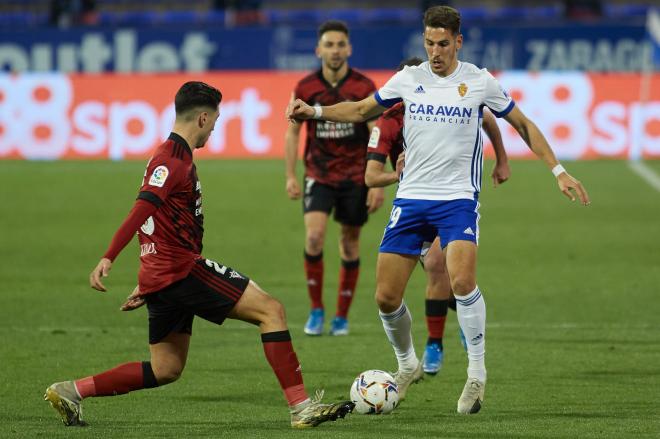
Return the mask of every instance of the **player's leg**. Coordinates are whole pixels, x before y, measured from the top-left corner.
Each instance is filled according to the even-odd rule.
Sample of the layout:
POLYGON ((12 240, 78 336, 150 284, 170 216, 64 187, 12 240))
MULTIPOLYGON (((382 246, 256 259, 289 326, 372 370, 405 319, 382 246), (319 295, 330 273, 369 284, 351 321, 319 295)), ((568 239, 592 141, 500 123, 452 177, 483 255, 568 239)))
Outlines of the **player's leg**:
MULTIPOLYGON (((450 309, 456 312, 456 301, 455 296, 451 292, 447 303, 448 309, 450 309)), ((467 343, 464 334, 459 325, 459 337, 461 344, 466 352, 467 352, 467 343)))
POLYGON ((305 194, 303 198, 303 205, 305 232, 304 264, 308 293, 311 303, 311 308, 309 316, 304 328, 304 332, 309 335, 322 335, 324 323, 323 286, 324 272, 323 251, 329 215, 333 208, 335 195, 333 189, 325 185, 317 183, 310 179, 305 180, 305 194))
POLYGON ((394 349, 399 369, 395 377, 399 386, 400 398, 404 398, 410 384, 418 381, 423 377, 422 362, 417 359, 414 348, 411 329, 412 317, 403 300, 405 289, 410 276, 420 256, 423 242, 432 240, 435 235, 426 218, 428 205, 427 201, 417 200, 395 199, 388 223, 380 245, 377 269, 377 284, 376 299, 385 332, 394 349))
POLYGON ((349 334, 348 317, 348 313, 355 294, 360 270, 359 247, 359 241, 361 226, 355 226, 342 224, 340 232, 339 251, 341 262, 339 277, 336 313, 331 323, 330 334, 338 336, 349 334))
POLYGON ((89 397, 120 395, 137 390, 159 386, 150 362, 127 362, 119 365, 111 369, 95 375, 75 380, 55 383, 47 388, 44 397, 60 415, 63 422, 66 426, 81 426, 86 425, 82 418, 82 400, 89 397))
POLYGON ((448 244, 447 253, 447 265, 457 305, 457 315, 460 326, 466 338, 469 364, 467 371, 468 379, 458 404, 458 412, 466 414, 479 412, 483 401, 486 378, 485 357, 485 334, 486 312, 485 302, 476 283, 476 271, 477 247, 474 242, 466 241, 454 241, 448 244))
POLYGON ((291 425, 296 428, 313 427, 323 422, 343 417, 353 409, 353 405, 349 400, 331 404, 322 404, 320 400, 323 394, 318 395, 313 399, 309 398, 304 386, 301 368, 292 344, 286 321, 285 309, 281 303, 265 292, 254 282, 250 281, 240 298, 228 315, 228 317, 245 321, 259 326, 265 355, 279 382, 291 411, 291 425))
POLYGON ((151 361, 151 365, 156 382, 160 386, 171 383, 179 379, 185 367, 187 358, 191 335, 184 332, 171 332, 161 341, 150 345, 151 361))
POLYGON ((81 398, 104 396, 113 396, 127 393, 132 391, 164 385, 174 382, 180 377, 185 365, 189 346, 190 334, 173 331, 160 341, 150 344, 151 362, 134 362, 122 364, 105 372, 75 381, 75 386, 81 398))
POLYGON ((267 359, 279 381, 289 405, 293 406, 307 399, 307 394, 304 388, 300 366, 292 345, 287 325, 284 307, 280 302, 266 293, 255 283, 251 281, 238 301, 228 314, 229 318, 243 320, 259 326, 265 354, 267 359))
POLYGON ((146 299, 149 312, 149 339, 151 355, 151 361, 124 363, 104 372, 72 381, 67 381, 53 384, 46 391, 45 399, 59 412, 65 425, 83 425, 81 404, 83 399, 88 397, 113 396, 169 383, 178 379, 184 367, 187 356, 193 315, 183 311, 173 303, 165 301, 160 297, 171 289, 168 288, 160 292, 147 295, 146 299))
POLYGON ((405 289, 411 274, 418 260, 418 256, 389 253, 379 253, 377 265, 376 294, 376 299, 379 309, 379 314, 386 334, 394 350, 397 359, 398 369, 395 378, 399 388, 399 398, 404 400, 408 388, 413 382, 417 382, 423 376, 422 365, 416 355, 412 338, 412 317, 403 300, 405 289))
POLYGON ((364 186, 353 185, 337 190, 335 209, 335 218, 341 225, 339 247, 341 262, 339 277, 336 313, 331 325, 330 335, 345 335, 349 334, 348 319, 348 313, 355 294, 360 270, 359 247, 359 241, 361 229, 368 219, 368 210, 366 204, 368 189, 364 186))
POLYGON ((477 413, 480 409, 483 402, 486 378, 485 357, 485 333, 486 311, 485 302, 476 283, 476 270, 477 248, 475 243, 467 241, 454 241, 448 245, 447 254, 447 264, 457 305, 457 315, 459 323, 467 342, 468 362, 468 378, 457 407, 459 413, 468 414, 477 413))
POLYGON ((484 299, 476 283, 476 276, 479 205, 476 200, 454 200, 440 203, 433 221, 437 226, 441 242, 446 245, 446 262, 452 290, 457 302, 457 315, 460 326, 467 340, 468 361, 468 378, 463 392, 458 402, 458 413, 477 413, 481 408, 486 380, 485 355, 485 336, 486 308, 484 299))
POLYGON ((443 346, 443 338, 449 298, 451 294, 451 288, 445 262, 444 254, 440 246, 440 239, 436 237, 426 252, 419 260, 422 260, 427 279, 425 306, 426 321, 428 332, 428 337, 423 358, 423 372, 433 375, 439 371, 442 365, 444 357, 443 346))

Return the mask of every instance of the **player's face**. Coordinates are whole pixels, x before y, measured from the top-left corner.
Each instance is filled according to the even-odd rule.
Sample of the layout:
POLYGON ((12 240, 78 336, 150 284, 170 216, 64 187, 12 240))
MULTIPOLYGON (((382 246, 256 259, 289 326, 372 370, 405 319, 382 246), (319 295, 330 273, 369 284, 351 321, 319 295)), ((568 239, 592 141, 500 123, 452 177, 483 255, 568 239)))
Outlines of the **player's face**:
POLYGON ((454 35, 451 30, 443 28, 436 28, 426 27, 424 33, 424 46, 427 53, 430 65, 433 72, 440 76, 446 76, 452 73, 457 64, 457 53, 462 45, 462 34, 454 35))
POLYGON ((335 71, 340 70, 345 64, 348 58, 352 54, 352 49, 347 36, 345 33, 338 31, 327 31, 321 36, 316 49, 316 54, 322 61, 323 66, 335 71))
POLYGON ((216 123, 219 116, 219 110, 217 109, 214 111, 203 111, 199 116, 198 122, 200 130, 199 135, 199 140, 194 148, 200 148, 204 147, 210 136, 214 128, 216 123))

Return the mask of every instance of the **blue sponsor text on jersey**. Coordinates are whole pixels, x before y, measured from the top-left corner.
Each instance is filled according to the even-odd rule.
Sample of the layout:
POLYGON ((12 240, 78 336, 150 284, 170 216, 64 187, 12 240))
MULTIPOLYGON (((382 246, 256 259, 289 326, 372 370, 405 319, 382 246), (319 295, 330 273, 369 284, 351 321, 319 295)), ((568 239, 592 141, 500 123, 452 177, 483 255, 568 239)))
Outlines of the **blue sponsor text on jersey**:
POLYGON ((413 103, 409 104, 408 111, 409 114, 421 114, 437 116, 460 117, 467 118, 471 118, 472 112, 472 108, 468 108, 455 106, 444 106, 442 105, 436 106, 429 104, 428 105, 413 103))

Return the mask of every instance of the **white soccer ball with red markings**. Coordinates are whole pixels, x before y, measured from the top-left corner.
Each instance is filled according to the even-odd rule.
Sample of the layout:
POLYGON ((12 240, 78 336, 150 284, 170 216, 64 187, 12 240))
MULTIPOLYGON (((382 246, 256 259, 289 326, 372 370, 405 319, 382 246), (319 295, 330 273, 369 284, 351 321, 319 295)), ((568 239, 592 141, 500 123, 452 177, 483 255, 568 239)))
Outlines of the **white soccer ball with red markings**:
POLYGON ((350 397, 355 406, 354 411, 361 414, 386 414, 395 409, 399 401, 398 387, 394 379, 389 373, 379 370, 368 370, 358 375, 354 381, 350 391, 350 397))

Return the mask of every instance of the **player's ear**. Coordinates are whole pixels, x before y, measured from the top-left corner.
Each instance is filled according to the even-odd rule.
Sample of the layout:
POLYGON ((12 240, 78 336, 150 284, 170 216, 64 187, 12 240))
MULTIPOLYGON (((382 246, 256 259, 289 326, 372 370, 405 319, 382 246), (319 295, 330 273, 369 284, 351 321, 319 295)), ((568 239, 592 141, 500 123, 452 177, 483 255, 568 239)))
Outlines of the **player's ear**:
POLYGON ((198 126, 199 128, 203 128, 205 125, 208 119, 208 113, 206 112, 201 112, 198 117, 198 126))
POLYGON ((352 46, 349 42, 347 46, 348 54, 349 58, 352 54, 352 46))
POLYGON ((456 49, 458 50, 462 48, 463 39, 463 35, 459 33, 456 39, 456 49))
POLYGON ((320 46, 320 40, 319 43, 317 45, 315 49, 315 53, 317 57, 317 58, 321 58, 320 49, 319 44, 320 46))

